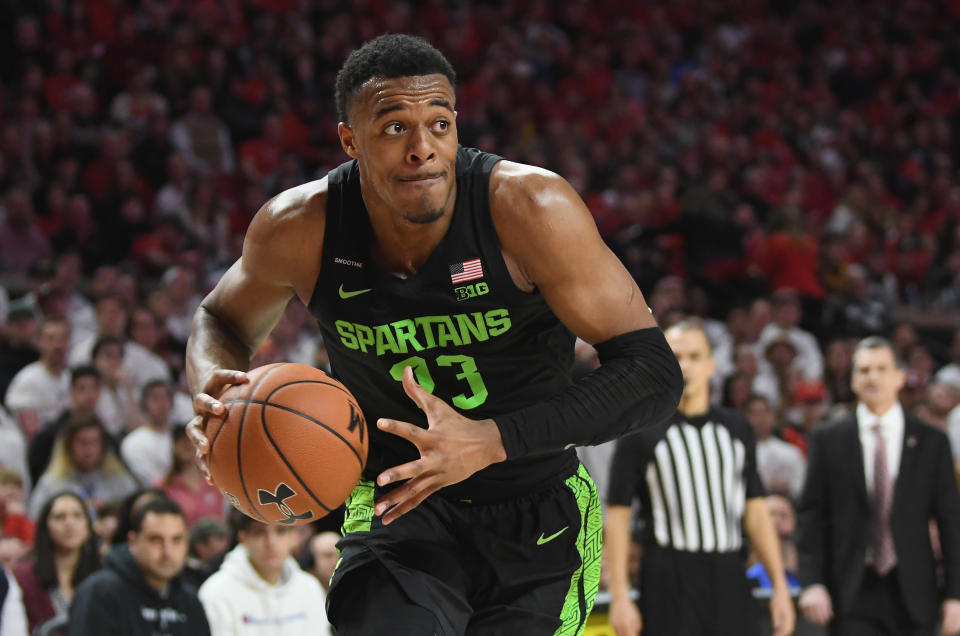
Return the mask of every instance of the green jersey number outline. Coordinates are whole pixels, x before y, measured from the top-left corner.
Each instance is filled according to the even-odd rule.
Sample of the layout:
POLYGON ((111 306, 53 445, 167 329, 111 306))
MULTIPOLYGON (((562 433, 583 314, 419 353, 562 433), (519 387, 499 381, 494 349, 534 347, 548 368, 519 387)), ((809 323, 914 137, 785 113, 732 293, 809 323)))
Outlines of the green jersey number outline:
MULTIPOLYGON (((452 398, 453 405, 463 410, 469 410, 477 407, 484 403, 488 396, 488 391, 478 370, 473 356, 465 355, 439 355, 435 361, 438 367, 450 367, 456 364, 460 366, 460 372, 455 376, 459 380, 465 380, 471 392, 469 396, 462 393, 457 395, 452 398)), ((435 381, 430 371, 427 361, 422 356, 412 356, 394 364, 390 370, 391 377, 398 381, 402 381, 404 368, 408 366, 412 367, 417 382, 428 392, 432 394, 435 388, 435 381)))

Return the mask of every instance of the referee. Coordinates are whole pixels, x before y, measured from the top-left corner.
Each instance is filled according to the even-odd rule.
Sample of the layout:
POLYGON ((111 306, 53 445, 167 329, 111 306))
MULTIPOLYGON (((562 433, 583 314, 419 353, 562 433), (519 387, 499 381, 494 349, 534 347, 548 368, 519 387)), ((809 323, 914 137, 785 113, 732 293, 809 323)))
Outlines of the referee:
POLYGON ((667 339, 680 364, 685 384, 677 412, 667 423, 620 439, 615 452, 610 475, 605 545, 611 597, 610 619, 617 636, 637 636, 643 627, 643 636, 702 636, 751 635, 756 633, 742 552, 744 531, 771 576, 775 588, 770 606, 776 636, 787 636, 794 630, 795 614, 787 586, 777 536, 767 511, 756 467, 754 436, 748 422, 735 411, 710 407, 709 385, 714 363, 707 336, 697 323, 682 322, 665 331, 667 339), (633 499, 639 499, 644 531, 640 609, 629 599, 628 560, 633 499))

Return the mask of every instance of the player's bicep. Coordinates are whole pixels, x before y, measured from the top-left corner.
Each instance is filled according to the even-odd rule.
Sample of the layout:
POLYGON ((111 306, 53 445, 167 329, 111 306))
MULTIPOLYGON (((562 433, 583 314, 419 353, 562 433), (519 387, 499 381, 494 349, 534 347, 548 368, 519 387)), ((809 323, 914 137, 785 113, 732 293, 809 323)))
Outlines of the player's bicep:
POLYGON ((273 281, 265 280, 244 264, 244 257, 240 257, 231 267, 203 302, 202 306, 229 329, 231 333, 253 351, 263 342, 281 316, 287 304, 294 294, 293 288, 279 284, 273 281))
POLYGON ((657 325, 638 286, 619 260, 606 246, 599 237, 582 236, 591 229, 597 233, 590 219, 590 225, 584 224, 580 236, 555 237, 556 247, 546 253, 554 253, 554 258, 545 257, 539 267, 545 270, 534 278, 541 293, 559 319, 577 335, 586 341, 595 344, 632 331, 657 325), (560 259, 559 254, 568 254, 560 259))
MULTIPOLYGON (((519 263, 525 275, 538 289, 559 319, 583 340, 595 344, 627 332, 654 326, 656 323, 638 286, 624 266, 602 240, 590 212, 575 191, 566 181, 550 173, 535 170, 519 179, 506 178, 498 194, 499 204, 505 206, 509 224, 500 235, 505 247, 519 263)), ((507 175, 513 170, 513 166, 503 169, 507 175)))
POLYGON ((278 321, 292 297, 296 294, 307 304, 318 274, 324 233, 325 181, 321 179, 320 186, 309 184, 286 191, 265 204, 252 220, 246 234, 241 258, 235 262, 204 301, 203 308, 214 316, 253 352, 265 339, 278 321))

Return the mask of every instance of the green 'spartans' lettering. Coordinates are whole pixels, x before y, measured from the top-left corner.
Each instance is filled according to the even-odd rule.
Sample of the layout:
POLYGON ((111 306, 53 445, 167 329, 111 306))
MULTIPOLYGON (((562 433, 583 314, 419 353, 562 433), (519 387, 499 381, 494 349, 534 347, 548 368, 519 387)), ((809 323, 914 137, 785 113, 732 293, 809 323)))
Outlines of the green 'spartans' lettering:
POLYGON ((477 342, 483 342, 507 332, 512 325, 508 309, 502 308, 488 311, 447 315, 431 315, 405 319, 386 324, 368 325, 341 320, 334 323, 341 342, 346 348, 366 353, 371 350, 378 356, 389 354, 406 354, 442 347, 447 348, 464 346, 477 342))
POLYGON ((478 342, 486 341, 489 337, 482 312, 475 312, 471 314, 456 314, 457 325, 461 336, 462 344, 467 345, 471 343, 471 338, 478 342))
POLYGON ((399 348, 390 325, 377 325, 374 329, 376 336, 376 352, 377 356, 381 356, 388 352, 393 353, 400 353, 399 348))
POLYGON ((450 316, 442 316, 440 321, 437 322, 438 335, 437 342, 440 347, 457 346, 462 346, 464 344, 457 331, 450 316))
POLYGON ((405 353, 409 351, 421 351, 425 349, 416 338, 417 327, 412 319, 405 319, 391 323, 396 335, 396 339, 400 352, 405 353))

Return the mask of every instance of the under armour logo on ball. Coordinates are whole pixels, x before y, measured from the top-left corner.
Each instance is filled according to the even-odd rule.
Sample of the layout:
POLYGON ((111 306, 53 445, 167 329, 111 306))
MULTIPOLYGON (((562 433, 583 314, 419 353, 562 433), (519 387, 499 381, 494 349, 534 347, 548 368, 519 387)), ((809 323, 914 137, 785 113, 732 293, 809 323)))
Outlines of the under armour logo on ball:
POLYGON ((288 525, 294 524, 298 520, 313 518, 313 512, 309 510, 305 513, 295 514, 292 510, 285 502, 285 500, 297 494, 286 483, 280 483, 273 493, 262 489, 258 489, 258 500, 261 505, 272 504, 276 504, 285 518, 278 521, 278 523, 288 525))

